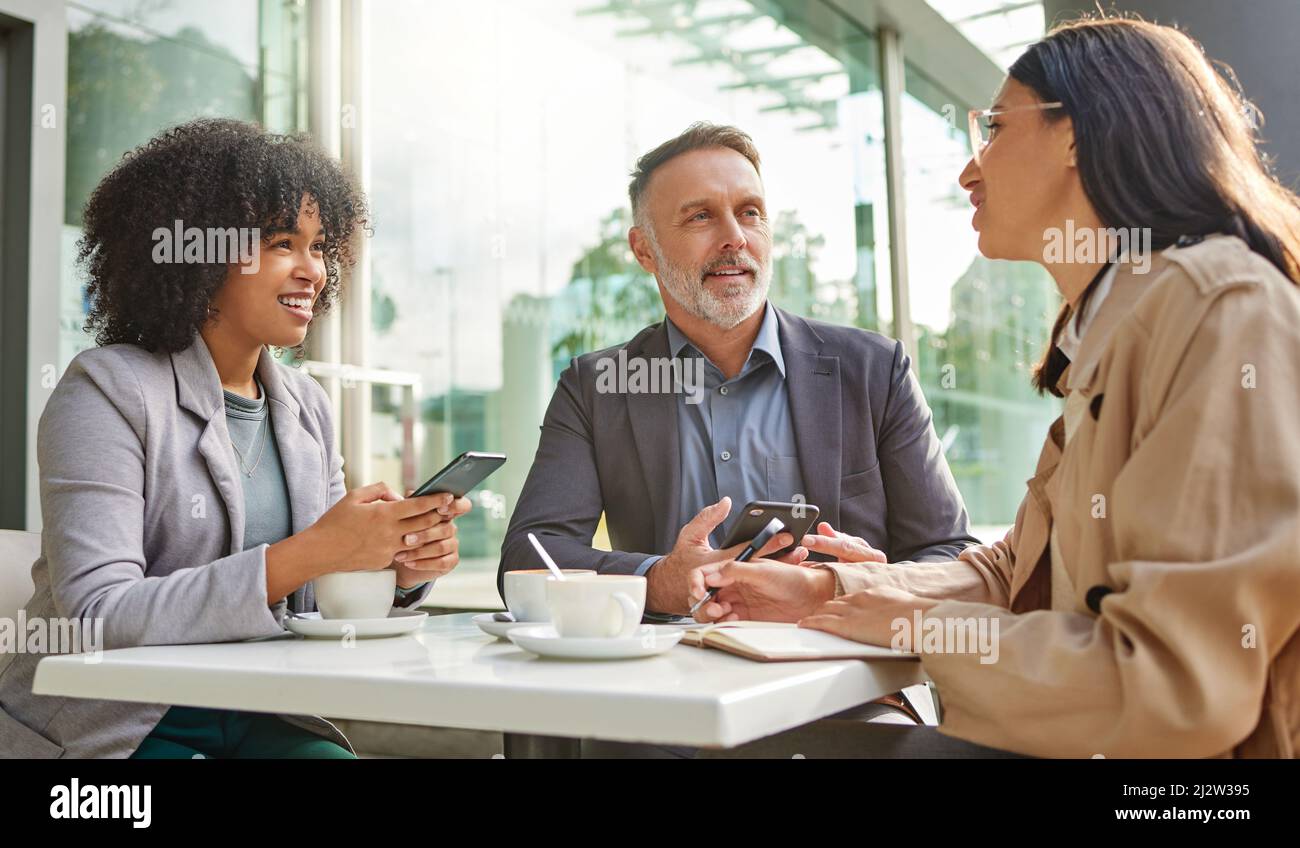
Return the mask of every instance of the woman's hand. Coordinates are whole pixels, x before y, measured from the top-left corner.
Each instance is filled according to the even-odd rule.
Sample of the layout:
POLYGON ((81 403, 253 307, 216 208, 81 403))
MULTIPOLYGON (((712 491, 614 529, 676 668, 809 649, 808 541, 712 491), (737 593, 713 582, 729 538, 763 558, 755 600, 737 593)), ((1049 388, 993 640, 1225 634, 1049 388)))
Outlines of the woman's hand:
POLYGON ((741 563, 731 560, 710 563, 695 569, 689 575, 691 599, 701 599, 709 589, 717 587, 719 591, 713 600, 703 605, 695 614, 696 621, 764 620, 793 622, 810 613, 835 593, 835 576, 828 570, 759 559, 741 563))
POLYGON ((818 533, 805 535, 801 543, 811 551, 832 556, 837 562, 868 562, 887 563, 889 558, 881 551, 876 549, 859 537, 837 531, 828 522, 819 522, 818 533))
POLYGON ((399 552, 422 548, 430 531, 447 518, 438 509, 452 509, 453 495, 440 493, 405 500, 384 483, 378 482, 349 492, 301 534, 310 537, 322 567, 322 572, 377 570, 390 566, 399 552))
POLYGON ((423 545, 421 536, 446 518, 438 509, 446 510, 448 515, 456 508, 450 494, 434 494, 418 498, 404 499, 380 482, 348 492, 307 529, 269 546, 265 555, 267 602, 274 604, 305 583, 325 574, 340 571, 378 570, 391 566, 398 552, 423 545), (417 535, 417 543, 404 545, 404 536, 417 535))
MULTIPOLYGON (((397 585, 404 589, 412 588, 449 573, 459 563, 457 529, 453 520, 471 511, 472 503, 467 497, 455 498, 436 510, 440 522, 426 530, 407 534, 402 540, 404 548, 395 555, 393 566, 397 574, 397 585)), ((408 498, 413 490, 407 490, 408 498)))
POLYGON ((919 610, 922 615, 940 601, 920 597, 893 587, 880 586, 841 596, 821 605, 811 614, 799 621, 799 627, 820 630, 855 641, 892 648, 895 633, 900 631, 893 624, 900 619, 907 623, 901 631, 907 637, 899 648, 906 651, 917 650, 912 642, 914 613, 919 610))

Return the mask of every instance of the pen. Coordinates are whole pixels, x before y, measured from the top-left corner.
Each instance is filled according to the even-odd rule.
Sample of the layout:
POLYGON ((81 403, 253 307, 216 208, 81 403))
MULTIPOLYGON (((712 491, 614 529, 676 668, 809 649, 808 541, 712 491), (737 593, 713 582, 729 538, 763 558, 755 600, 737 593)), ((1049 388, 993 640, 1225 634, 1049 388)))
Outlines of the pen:
MULTIPOLYGON (((748 544, 744 550, 734 560, 738 562, 744 562, 750 559, 777 534, 786 529, 784 525, 778 518, 773 518, 748 544)), ((698 601, 691 607, 689 613, 692 617, 702 605, 715 598, 719 590, 718 586, 708 589, 705 596, 698 601)))

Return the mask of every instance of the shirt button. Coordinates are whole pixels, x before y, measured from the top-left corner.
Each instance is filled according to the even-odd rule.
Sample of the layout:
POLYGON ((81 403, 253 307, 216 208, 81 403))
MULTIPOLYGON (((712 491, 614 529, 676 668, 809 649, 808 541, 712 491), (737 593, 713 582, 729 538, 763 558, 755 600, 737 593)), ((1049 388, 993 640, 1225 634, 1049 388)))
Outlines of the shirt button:
POLYGON ((723 386, 719 388, 720 395, 727 395, 729 390, 727 386, 723 386))
POLYGON ((731 457, 731 452, 725 450, 721 452, 720 457, 723 461, 729 461, 731 457))

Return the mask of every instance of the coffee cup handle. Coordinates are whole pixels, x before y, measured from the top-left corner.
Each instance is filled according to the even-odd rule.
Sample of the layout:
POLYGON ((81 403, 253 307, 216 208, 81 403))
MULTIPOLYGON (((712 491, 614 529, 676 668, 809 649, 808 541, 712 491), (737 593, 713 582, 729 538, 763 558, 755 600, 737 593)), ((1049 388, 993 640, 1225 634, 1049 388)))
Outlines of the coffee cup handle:
POLYGON ((641 619, 637 605, 630 596, 622 592, 616 592, 611 596, 620 606, 622 613, 622 625, 616 638, 628 638, 633 636, 640 624, 641 619))

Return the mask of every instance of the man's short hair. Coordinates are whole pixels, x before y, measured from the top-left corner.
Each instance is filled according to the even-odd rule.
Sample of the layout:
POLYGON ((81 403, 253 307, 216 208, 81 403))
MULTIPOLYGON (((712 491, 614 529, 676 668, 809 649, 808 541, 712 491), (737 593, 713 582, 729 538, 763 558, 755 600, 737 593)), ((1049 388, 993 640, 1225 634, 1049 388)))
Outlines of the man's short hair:
POLYGON ((644 227, 648 224, 643 207, 645 192, 654 171, 673 158, 692 151, 718 147, 731 149, 743 155, 761 175, 759 154, 750 136, 736 127, 705 122, 695 122, 679 135, 661 144, 638 159, 629 188, 629 196, 636 225, 644 227))

